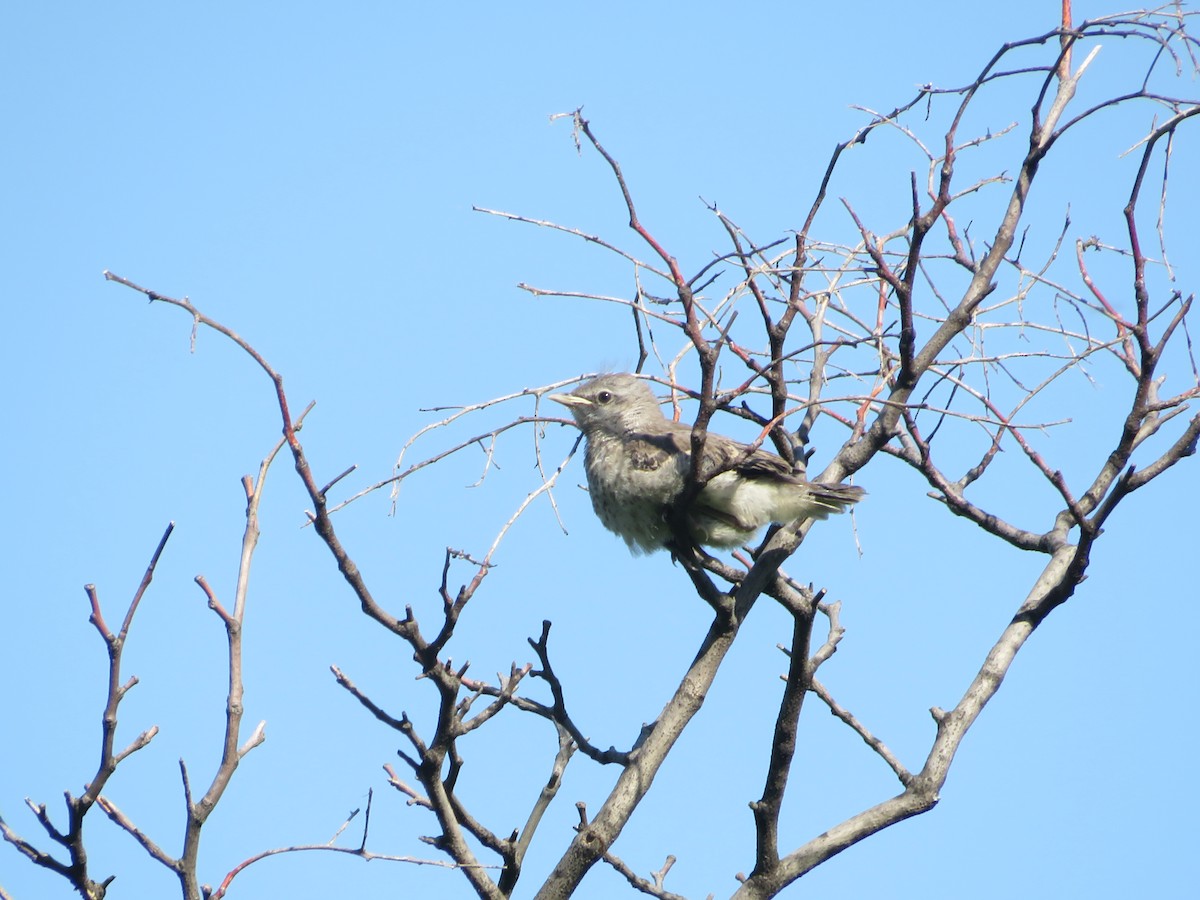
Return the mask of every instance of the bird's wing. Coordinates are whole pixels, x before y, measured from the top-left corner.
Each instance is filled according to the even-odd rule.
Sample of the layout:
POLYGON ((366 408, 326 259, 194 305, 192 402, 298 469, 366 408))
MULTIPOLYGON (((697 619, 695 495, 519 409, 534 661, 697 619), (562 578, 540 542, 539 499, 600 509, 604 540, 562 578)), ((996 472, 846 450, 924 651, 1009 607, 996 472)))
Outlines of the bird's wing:
MULTIPOLYGON (((706 438, 704 449, 704 473, 710 477, 721 471, 731 471, 748 480, 768 479, 780 483, 788 483, 804 488, 806 495, 816 509, 823 508, 831 512, 842 512, 866 495, 866 491, 854 485, 835 483, 811 482, 794 470, 781 456, 759 448, 746 457, 747 445, 726 437, 709 433, 706 438)), ((664 453, 680 454, 677 459, 690 460, 691 428, 683 424, 669 423, 671 427, 665 435, 645 436, 646 442, 653 445, 664 453)), ((739 527, 748 527, 726 512, 709 508, 714 518, 722 518, 739 527)), ((820 515, 815 511, 809 515, 820 515)))
POLYGON ((760 449, 746 455, 749 446, 722 436, 709 434, 704 447, 705 472, 712 472, 732 466, 733 471, 745 478, 752 479, 768 479, 800 483, 804 480, 795 474, 790 464, 776 454, 760 449))
MULTIPOLYGON (((779 456, 763 450, 757 450, 744 461, 735 466, 735 470, 744 477, 752 479, 757 478, 766 478, 802 484, 804 480, 793 471, 792 466, 779 456)), ((744 453, 744 445, 737 445, 737 454, 744 453)))
MULTIPOLYGON (((803 479, 794 474, 791 466, 779 456, 764 450, 756 450, 746 457, 747 445, 718 434, 708 433, 705 440, 703 472, 708 476, 730 469, 747 478, 772 478, 803 483, 803 479)), ((640 434, 632 436, 636 444, 649 446, 668 454, 681 454, 683 459, 690 460, 692 427, 681 423, 668 422, 666 431, 660 434, 640 434)))
MULTIPOLYGON (((769 479, 802 487, 809 501, 818 507, 834 512, 842 512, 866 496, 866 491, 860 487, 848 484, 817 482, 810 481, 794 471, 790 465, 780 457, 766 451, 758 450, 743 463, 735 465, 734 471, 748 479, 769 479)), ((744 445, 735 445, 740 453, 745 450, 744 445)))

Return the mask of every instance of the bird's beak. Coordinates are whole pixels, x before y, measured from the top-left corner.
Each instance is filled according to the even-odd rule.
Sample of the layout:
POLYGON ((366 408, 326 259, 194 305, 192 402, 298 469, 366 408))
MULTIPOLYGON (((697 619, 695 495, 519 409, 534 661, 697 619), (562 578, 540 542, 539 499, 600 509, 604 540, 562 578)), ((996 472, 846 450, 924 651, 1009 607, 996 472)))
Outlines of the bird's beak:
POLYGON ((552 394, 547 398, 570 408, 586 406, 591 405, 591 400, 571 394, 552 394))

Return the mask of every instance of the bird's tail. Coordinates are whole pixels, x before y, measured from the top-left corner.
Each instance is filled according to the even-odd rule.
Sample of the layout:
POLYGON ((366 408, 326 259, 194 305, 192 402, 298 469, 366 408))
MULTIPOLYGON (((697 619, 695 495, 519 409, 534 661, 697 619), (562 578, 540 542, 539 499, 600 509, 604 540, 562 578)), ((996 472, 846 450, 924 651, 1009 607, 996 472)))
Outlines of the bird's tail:
POLYGON ((823 519, 834 513, 841 513, 860 500, 866 495, 866 491, 858 486, 836 483, 809 482, 806 486, 808 490, 808 500, 811 505, 806 511, 807 517, 823 519))

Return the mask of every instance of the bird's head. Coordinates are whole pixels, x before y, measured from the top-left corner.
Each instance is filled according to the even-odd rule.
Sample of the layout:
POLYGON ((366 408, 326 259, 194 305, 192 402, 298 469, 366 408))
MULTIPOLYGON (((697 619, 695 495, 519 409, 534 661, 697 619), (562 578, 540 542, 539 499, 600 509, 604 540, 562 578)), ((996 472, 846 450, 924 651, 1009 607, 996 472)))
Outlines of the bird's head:
POLYGON ((646 382, 628 374, 606 374, 584 383, 569 393, 549 395, 551 399, 568 407, 580 428, 586 435, 596 430, 617 434, 640 431, 664 418, 656 398, 646 382))

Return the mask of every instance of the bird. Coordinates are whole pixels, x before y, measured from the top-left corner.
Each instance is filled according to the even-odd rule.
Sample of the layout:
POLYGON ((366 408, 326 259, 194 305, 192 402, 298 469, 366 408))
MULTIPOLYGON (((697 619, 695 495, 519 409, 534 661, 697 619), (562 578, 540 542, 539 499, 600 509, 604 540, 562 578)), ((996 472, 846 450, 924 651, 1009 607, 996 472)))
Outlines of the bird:
MULTIPOLYGON (((585 466, 588 488, 595 513, 606 528, 621 537, 636 556, 662 549, 673 537, 669 516, 685 489, 691 464, 691 426, 668 420, 647 382, 628 373, 616 373, 594 377, 568 393, 552 394, 549 398, 567 407, 586 440, 585 466)), ((823 519, 846 510, 867 494, 862 488, 851 485, 806 481, 781 456, 708 432, 704 445, 701 474, 714 473, 689 506, 684 519, 690 539, 697 545, 728 550, 746 544, 767 523, 785 524, 800 519, 823 519)))

